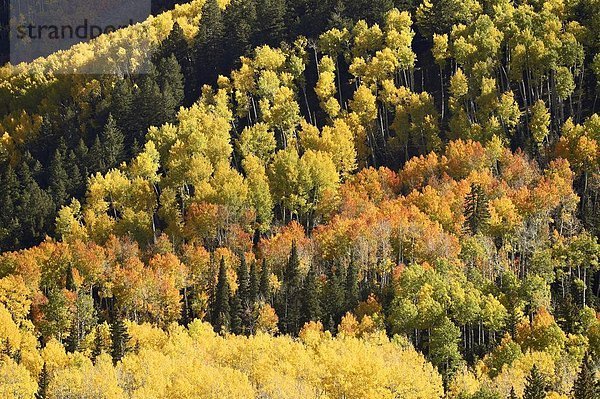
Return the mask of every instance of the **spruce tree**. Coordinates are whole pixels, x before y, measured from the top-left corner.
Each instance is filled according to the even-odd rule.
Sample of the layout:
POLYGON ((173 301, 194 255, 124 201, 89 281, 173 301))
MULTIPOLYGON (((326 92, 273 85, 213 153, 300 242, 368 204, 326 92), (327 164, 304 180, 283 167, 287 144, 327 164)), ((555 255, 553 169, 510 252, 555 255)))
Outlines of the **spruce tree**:
MULTIPOLYGON (((224 43, 225 31, 223 21, 222 11, 218 4, 217 0, 207 0, 204 4, 202 10, 202 21, 195 39, 193 51, 196 74, 195 77, 194 87, 198 89, 205 84, 213 84, 221 70, 221 66, 224 48, 224 43)), ((198 91, 195 95, 197 98, 198 91)))
POLYGON ((79 166, 79 162, 75 153, 73 150, 69 150, 66 161, 65 167, 69 178, 67 182, 67 190, 72 198, 73 197, 81 198, 84 195, 85 191, 84 187, 85 183, 79 166))
POLYGON ((178 120, 176 117, 180 107, 183 103, 184 99, 184 77, 181 66, 174 55, 168 57, 159 61, 158 66, 158 77, 157 81, 162 93, 162 119, 166 122, 174 123, 178 120))
POLYGON ((251 306, 256 302, 259 295, 260 282, 258 273, 256 261, 252 261, 250 268, 249 285, 248 298, 251 306))
POLYGON ((17 208, 13 217, 20 221, 20 232, 19 247, 25 247, 31 246, 39 244, 44 239, 54 222, 54 214, 56 207, 51 195, 41 188, 35 178, 36 172, 39 167, 38 162, 33 162, 31 169, 26 163, 22 163, 19 169, 18 177, 21 183, 21 191, 17 208))
POLYGON ((105 173, 108 169, 106 163, 104 159, 104 152, 102 146, 101 140, 99 134, 95 138, 93 143, 88 152, 88 161, 91 172, 92 171, 100 172, 105 173))
POLYGON ((223 19, 225 25, 225 29, 228 34, 229 40, 225 40, 224 45, 224 51, 225 65, 226 69, 231 69, 235 61, 238 61, 240 56, 246 55, 250 52, 253 34, 259 28, 256 23, 256 7, 255 0, 232 0, 224 12, 223 19))
POLYGON ((64 154, 57 148, 53 156, 49 166, 49 189, 55 204, 60 207, 63 204, 65 204, 68 197, 67 184, 69 177, 65 169, 64 154))
POLYGON ((154 57, 155 63, 170 56, 174 55, 180 64, 185 58, 189 56, 188 51, 188 44, 183 30, 177 21, 173 25, 173 26, 169 34, 161 43, 155 53, 154 57))
POLYGON ((281 331, 290 334, 297 334, 300 328, 301 316, 301 299, 300 262, 296 245, 295 240, 292 244, 290 255, 283 276, 283 286, 278 308, 281 319, 281 331))
POLYGON ((523 399, 546 399, 547 386, 546 382, 544 378, 539 371, 536 365, 534 365, 526 379, 526 383, 525 388, 523 399))
POLYGON ((102 144, 102 152, 105 168, 109 169, 117 167, 124 159, 124 136, 122 132, 118 127, 115 118, 109 113, 101 138, 102 144))
POLYGON ((50 379, 46 363, 44 362, 38 381, 38 390, 35 395, 35 399, 45 399, 48 397, 47 394, 48 384, 49 386, 50 379))
POLYGON ((19 219, 15 217, 21 192, 17 175, 12 167, 8 165, 4 172, 0 177, 0 186, 3 188, 0 191, 0 209, 4 210, 0 214, 0 251, 7 251, 17 249, 20 235, 21 236, 19 219))
POLYGON ((247 265, 246 260, 244 255, 242 253, 240 264, 238 271, 238 291, 241 305, 246 307, 249 303, 249 277, 247 265))
POLYGON ((587 353, 583 359, 579 373, 573 387, 573 399, 597 399, 600 397, 597 388, 597 383, 594 372, 590 363, 589 355, 587 353))
MULTIPOLYGON (((147 131, 150 126, 160 126, 167 122, 166 118, 165 107, 163 104, 164 96, 158 83, 159 77, 159 73, 154 65, 150 64, 147 73, 140 78, 138 84, 139 89, 136 93, 133 103, 133 113, 135 122, 133 128, 133 139, 144 144, 147 131)), ((168 106, 172 107, 172 103, 168 106)))
POLYGON ((302 297, 303 301, 303 315, 302 319, 304 323, 311 321, 319 321, 321 317, 320 295, 317 274, 313 267, 311 267, 305 280, 302 297))
POLYGON ((90 359, 95 363, 97 357, 101 355, 104 346, 102 334, 100 326, 96 326, 94 340, 90 359))
POLYGON ((344 289, 345 281, 345 276, 342 272, 342 268, 338 266, 336 267, 332 267, 328 272, 327 279, 322 294, 322 307, 325 319, 330 318, 333 322, 333 329, 339 323, 345 312, 345 294, 344 289))
POLYGON ((472 234, 476 234, 482 230, 489 220, 490 216, 488 206, 488 200, 482 187, 472 182, 470 192, 465 199, 465 210, 466 226, 472 234))
MULTIPOLYGON (((137 123, 135 115, 134 102, 135 96, 132 81, 126 77, 117 82, 112 94, 112 100, 110 108, 110 113, 115 119, 118 127, 123 133, 125 137, 132 138, 136 128, 135 124, 137 123)), ((127 146, 131 145, 131 140, 127 140, 125 144, 127 146)))
POLYGON ((212 317, 213 326, 217 332, 225 331, 229 329, 230 323, 230 289, 227 277, 227 272, 224 258, 221 258, 215 295, 213 303, 214 304, 213 308, 212 317))
POLYGON ((287 7, 286 0, 256 0, 256 23, 259 28, 255 33, 253 43, 254 46, 265 44, 272 46, 279 46, 281 42, 285 40, 287 33, 286 22, 287 7))
POLYGON ((239 293, 239 289, 231 298, 230 308, 231 310, 230 331, 234 334, 238 335, 244 333, 244 325, 243 314, 244 310, 241 299, 239 293))
POLYGON ((128 334, 127 327, 124 322, 123 318, 119 315, 113 316, 113 321, 110 326, 111 342, 112 342, 111 349, 111 354, 113 359, 114 365, 123 358, 126 353, 128 343, 130 338, 128 334))
POLYGON ((73 353, 77 351, 79 346, 78 328, 77 327, 76 322, 72 322, 66 342, 65 348, 67 352, 73 353))
POLYGON ((192 96, 193 91, 192 82, 196 81, 194 75, 192 50, 179 23, 175 22, 174 26, 166 39, 161 44, 155 56, 155 62, 157 63, 161 60, 174 56, 183 75, 183 82, 184 104, 187 106, 191 105, 195 99, 192 96))

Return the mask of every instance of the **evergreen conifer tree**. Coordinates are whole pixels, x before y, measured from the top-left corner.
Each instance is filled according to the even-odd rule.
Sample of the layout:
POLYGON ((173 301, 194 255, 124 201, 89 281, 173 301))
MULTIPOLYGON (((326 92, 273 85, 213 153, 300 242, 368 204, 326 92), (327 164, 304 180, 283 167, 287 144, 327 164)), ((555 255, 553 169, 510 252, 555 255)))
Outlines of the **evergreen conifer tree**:
POLYGON ((280 312, 278 312, 281 318, 281 331, 290 334, 297 334, 300 328, 301 316, 301 299, 300 262, 296 245, 295 240, 292 244, 291 252, 283 276, 283 285, 279 307, 280 312))
POLYGON ((213 84, 221 70, 221 66, 224 48, 224 37, 225 33, 222 12, 218 4, 217 0, 207 0, 204 4, 202 11, 202 21, 195 39, 193 52, 196 72, 195 81, 193 84, 198 90, 203 84, 213 84))
POLYGON ((92 362, 95 362, 96 358, 102 353, 103 347, 103 341, 101 329, 99 325, 97 326, 96 327, 95 332, 94 341, 90 358, 91 358, 92 362))
POLYGON ((252 305, 256 302, 259 295, 260 282, 258 273, 256 261, 253 261, 250 267, 248 299, 249 299, 250 305, 252 305))
POLYGON ((321 319, 320 292, 319 293, 318 277, 313 267, 311 267, 305 280, 302 297, 303 301, 303 316, 302 318, 304 323, 311 321, 317 321, 321 319))
POLYGON ((523 399, 546 399, 547 386, 546 382, 544 378, 539 371, 536 365, 534 365, 526 379, 526 383, 525 388, 523 399))
POLYGON ((119 315, 113 316, 113 321, 110 326, 111 340, 112 344, 111 349, 111 353, 113 360, 115 364, 123 358, 127 351, 127 346, 130 338, 128 334, 127 327, 124 322, 123 318, 119 315))
POLYGON ((49 375, 46 363, 44 362, 38 381, 38 390, 35 395, 35 399, 45 399, 48 397, 47 392, 48 387, 50 378, 49 375))
POLYGON ((110 113, 102 133, 102 150, 104 164, 107 169, 118 167, 120 163, 124 160, 124 135, 118 127, 115 119, 110 113))
POLYGON ((214 304, 212 315, 213 319, 213 324, 215 331, 220 332, 224 330, 228 330, 230 325, 230 289, 227 277, 227 272, 224 258, 221 258, 218 275, 215 297, 213 302, 214 304))
POLYGON ((591 366, 589 356, 586 354, 583 359, 579 373, 573 387, 573 399, 596 399, 600 398, 594 372, 591 366))
POLYGON ((158 83, 163 95, 162 108, 163 115, 162 118, 165 122, 175 123, 178 119, 176 117, 180 107, 183 103, 185 90, 184 77, 181 66, 175 56, 172 55, 159 61, 158 66, 158 83))
POLYGON ((92 171, 105 173, 108 169, 106 163, 104 159, 104 153, 99 135, 95 137, 95 138, 93 143, 88 152, 88 160, 91 172, 92 171))
POLYGON ((230 326, 230 331, 234 334, 238 335, 244 333, 244 323, 243 316, 244 310, 240 296, 239 290, 231 297, 230 306, 231 311, 230 326))
POLYGON ((240 301, 242 306, 247 306, 249 303, 249 277, 247 265, 246 260, 244 255, 242 253, 240 264, 238 271, 238 290, 240 301))
POLYGON ((65 204, 68 197, 67 184, 69 177, 65 169, 64 154, 58 149, 56 149, 49 166, 49 189, 55 203, 58 206, 65 204))
POLYGON ((342 272, 342 268, 338 266, 330 268, 322 294, 322 307, 325 317, 331 318, 333 325, 332 327, 335 331, 335 327, 340 321, 345 312, 345 294, 344 290, 345 280, 344 282, 345 276, 342 272))

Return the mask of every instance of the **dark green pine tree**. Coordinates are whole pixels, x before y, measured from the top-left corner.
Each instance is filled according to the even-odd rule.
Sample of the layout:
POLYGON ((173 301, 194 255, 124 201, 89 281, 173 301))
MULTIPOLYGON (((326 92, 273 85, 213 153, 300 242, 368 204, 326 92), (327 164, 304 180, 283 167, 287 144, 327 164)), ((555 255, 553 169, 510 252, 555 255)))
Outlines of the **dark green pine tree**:
POLYGON ((248 298, 251 306, 258 300, 260 284, 256 260, 251 263, 249 274, 249 285, 248 298))
POLYGON ((177 114, 182 103, 183 105, 185 88, 184 83, 184 77, 181 67, 175 55, 160 60, 157 67, 158 73, 158 84, 163 94, 162 109, 163 114, 162 119, 166 122, 175 123, 177 114))
POLYGON ((225 30, 228 34, 229 40, 225 40, 224 56, 226 68, 230 70, 234 63, 238 61, 240 56, 248 54, 251 50, 253 33, 258 29, 256 22, 256 9, 255 0, 232 0, 225 10, 223 15, 223 19, 225 26, 225 30))
POLYGON ((579 373, 573 387, 573 399, 596 399, 600 398, 600 391, 599 393, 594 371, 590 363, 590 359, 588 354, 586 354, 583 359, 579 373))
POLYGON ((104 157, 104 153, 101 142, 100 137, 98 134, 95 138, 93 143, 88 152, 88 160, 90 171, 96 172, 100 172, 105 173, 108 169, 105 162, 104 157))
POLYGON ((464 213, 466 219, 465 223, 467 228, 472 234, 476 234, 482 230, 488 222, 490 217, 487 197, 482 187, 472 182, 470 192, 465 199, 465 209, 464 213))
POLYGON ((49 165, 49 191, 53 199, 55 204, 59 207, 66 203, 68 196, 67 188, 69 177, 65 168, 64 154, 60 149, 56 149, 49 165))
POLYGON ((124 136, 122 132, 118 127, 115 118, 110 114, 109 114, 101 136, 103 161, 106 169, 117 168, 124 159, 124 136))
POLYGON ((343 0, 336 0, 333 6, 332 10, 329 16, 328 24, 330 28, 336 28, 342 30, 345 28, 350 29, 352 25, 352 18, 348 13, 346 5, 343 0))
POLYGON ((21 192, 17 175, 12 167, 8 165, 0 177, 0 186, 3 188, 0 191, 0 209, 3 209, 0 213, 0 252, 8 251, 17 249, 19 242, 19 238, 21 235, 21 227, 19 219, 15 217, 17 212, 18 202, 21 192))
POLYGON ((340 266, 330 268, 327 276, 327 280, 322 291, 322 307, 324 314, 324 320, 330 320, 329 327, 334 328, 340 322, 345 310, 345 303, 344 282, 345 276, 340 266))
MULTIPOLYGON (((87 169, 89 164, 88 159, 88 152, 89 150, 85 144, 85 140, 84 142, 83 139, 79 139, 79 141, 73 152, 75 153, 75 159, 77 159, 77 163, 85 165, 86 170, 87 169)), ((87 173, 85 173, 84 176, 87 176, 87 173)))
POLYGON ((287 34, 286 21, 287 7, 286 0, 256 0, 256 24, 258 28, 255 32, 252 45, 256 46, 266 44, 273 46, 279 46, 286 38, 287 34))
POLYGON ((91 358, 92 362, 96 363, 95 362, 98 356, 100 356, 103 350, 104 344, 101 330, 100 325, 96 326, 93 347, 92 346, 91 358))
POLYGON ((249 303, 249 274, 245 256, 242 254, 237 276, 238 280, 238 290, 240 301, 242 306, 247 306, 249 303))
POLYGON ((181 69, 183 76, 185 105, 191 105, 194 99, 191 98, 192 92, 191 82, 194 81, 193 76, 193 67, 192 50, 188 42, 185 37, 183 30, 179 24, 176 21, 171 31, 165 40, 161 44, 154 57, 154 62, 157 63, 161 60, 168 58, 173 55, 181 69))
POLYGON ((35 399, 45 399, 48 397, 47 392, 48 387, 50 380, 50 379, 46 363, 44 362, 38 381, 38 390, 35 395, 35 399))
POLYGON ((244 325, 243 316, 244 310, 240 296, 238 291, 231 297, 230 304, 231 314, 230 327, 230 331, 234 334, 239 335, 244 333, 244 325))
MULTIPOLYGON (((110 113, 115 119, 118 127, 123 133, 125 137, 133 138, 133 135, 136 130, 135 122, 136 124, 137 122, 134 109, 134 98, 135 98, 133 86, 131 80, 127 78, 123 78, 118 81, 112 93, 112 99, 110 109, 110 113)), ((131 145, 132 141, 126 141, 126 146, 131 145)))
POLYGON ((358 270, 353 259, 352 259, 347 269, 346 275, 345 288, 345 303, 346 311, 351 311, 355 309, 358 304, 360 295, 358 277, 358 270))
POLYGON ((139 90, 135 94, 133 105, 135 125, 134 123, 133 139, 144 144, 145 134, 150 126, 161 126, 166 122, 163 102, 164 96, 158 83, 159 75, 156 67, 151 64, 148 68, 147 73, 141 76, 138 83, 139 90))
POLYGON ((188 56, 187 51, 188 44, 182 29, 178 22, 175 22, 169 34, 161 43, 155 53, 153 58, 155 63, 172 55, 176 57, 179 63, 187 56, 188 56))
POLYGON ((526 383, 525 388, 523 399, 546 399, 547 386, 546 382, 544 378, 539 371, 536 365, 534 365, 526 379, 526 383))
POLYGON ((302 297, 303 303, 303 314, 302 321, 305 323, 311 321, 319 321, 322 316, 320 302, 320 297, 318 277, 316 272, 313 267, 311 267, 306 277, 304 284, 302 297))
MULTIPOLYGON (((202 11, 202 23, 200 23, 198 32, 195 39, 193 47, 195 70, 196 70, 194 86, 198 91, 205 84, 214 84, 221 70, 223 57, 225 34, 222 11, 218 4, 217 0, 207 0, 204 4, 202 11)), ((195 92, 197 98, 199 92, 195 92)))
POLYGON ((296 243, 293 241, 290 255, 283 276, 281 295, 278 308, 280 317, 281 331, 293 335, 297 334, 301 326, 301 287, 300 264, 296 243))
POLYGON ((230 328, 230 289, 227 277, 227 272, 224 258, 221 258, 215 295, 213 302, 212 320, 213 326, 217 332, 226 331, 230 328))
POLYGON ((39 244, 50 230, 54 222, 55 205, 50 194, 41 189, 34 177, 39 166, 37 162, 34 162, 31 169, 26 163, 22 163, 18 171, 18 176, 21 186, 21 192, 19 196, 18 206, 13 217, 20 221, 21 224, 19 246, 24 247, 31 246, 39 244))
POLYGON ((113 317, 113 321, 110 327, 111 343, 111 354, 113 359, 114 365, 123 358, 127 351, 127 346, 130 338, 128 334, 127 328, 122 317, 120 315, 116 315, 113 317))
POLYGON ((66 339, 66 343, 65 347, 67 352, 73 353, 77 351, 79 347, 78 330, 76 322, 73 321, 69 330, 69 334, 67 338, 66 339))
POLYGON ((259 291, 260 299, 266 302, 270 302, 271 298, 270 275, 270 271, 268 267, 265 259, 263 259, 262 267, 261 271, 260 280, 259 291))
MULTIPOLYGON (((347 8, 348 14, 355 20, 363 19, 370 23, 383 23, 383 17, 387 11, 394 7, 395 2, 392 0, 356 0, 351 2, 347 2, 347 8)), ((406 1, 408 0, 401 0, 406 1)))
POLYGON ((509 395, 508 399, 518 399, 516 394, 514 390, 514 387, 512 387, 509 395))
POLYGON ((66 161, 66 167, 67 173, 69 177, 67 184, 67 189, 71 197, 82 198, 85 192, 85 184, 84 179, 79 166, 79 162, 75 153, 73 150, 69 150, 66 161))

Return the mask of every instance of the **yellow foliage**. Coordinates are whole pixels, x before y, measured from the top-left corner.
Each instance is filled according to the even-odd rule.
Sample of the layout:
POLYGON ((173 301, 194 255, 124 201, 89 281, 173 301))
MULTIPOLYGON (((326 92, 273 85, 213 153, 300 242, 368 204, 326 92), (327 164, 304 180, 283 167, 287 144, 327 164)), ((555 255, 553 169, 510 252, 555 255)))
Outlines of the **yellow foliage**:
POLYGON ((36 381, 24 366, 18 364, 6 355, 2 355, 0 358, 0 397, 4 399, 28 399, 33 398, 35 393, 37 392, 38 386, 36 381))

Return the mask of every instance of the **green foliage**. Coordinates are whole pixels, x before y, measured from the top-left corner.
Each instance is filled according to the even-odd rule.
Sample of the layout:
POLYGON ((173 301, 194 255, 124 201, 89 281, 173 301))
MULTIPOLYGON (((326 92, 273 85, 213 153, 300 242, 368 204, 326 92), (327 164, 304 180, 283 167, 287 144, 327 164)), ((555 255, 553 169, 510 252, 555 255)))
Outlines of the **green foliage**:
POLYGON ((230 309, 230 289, 227 274, 227 269, 224 258, 221 258, 219 266, 218 278, 217 282, 212 311, 213 324, 217 332, 226 331, 229 329, 231 320, 230 309))
POLYGON ((547 383, 544 377, 540 372, 535 364, 530 371, 529 375, 527 376, 524 394, 522 399, 542 399, 546 398, 547 388, 547 383))
POLYGON ((586 354, 583 359, 581 365, 577 378, 574 384, 572 394, 574 399, 596 399, 600 396, 600 392, 598 390, 598 382, 595 376, 592 363, 588 354, 586 354))
POLYGON ((128 345, 130 338, 127 327, 122 317, 116 315, 110 325, 111 349, 111 354, 114 364, 118 363, 125 355, 128 350, 128 345))

